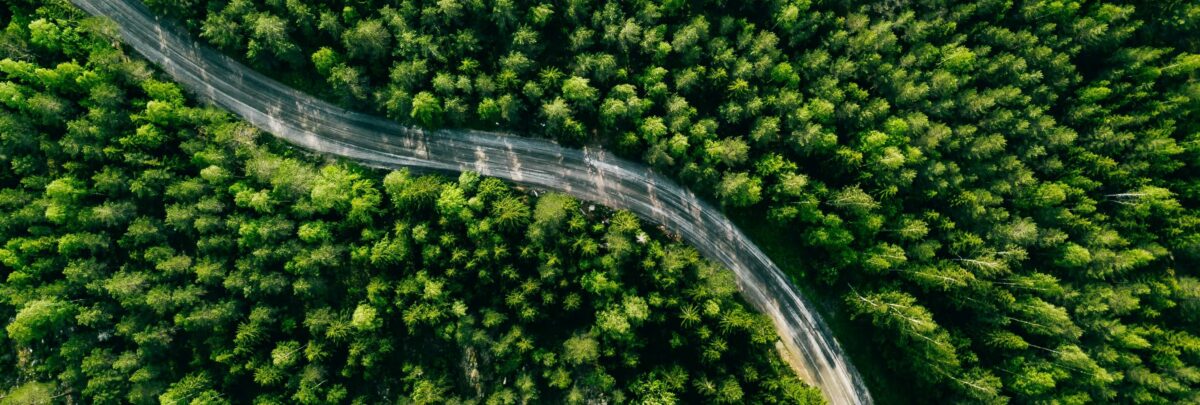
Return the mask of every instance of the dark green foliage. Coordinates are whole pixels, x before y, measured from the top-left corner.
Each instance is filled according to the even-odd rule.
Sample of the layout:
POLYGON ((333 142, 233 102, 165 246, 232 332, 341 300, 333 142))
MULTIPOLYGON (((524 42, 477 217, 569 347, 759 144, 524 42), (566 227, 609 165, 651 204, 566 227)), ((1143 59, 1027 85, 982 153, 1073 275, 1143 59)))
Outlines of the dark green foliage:
MULTIPOLYGON (((629 212, 580 211, 579 202, 557 193, 534 199, 495 179, 467 173, 454 180, 405 172, 378 173, 348 163, 328 162, 279 145, 217 110, 194 107, 176 85, 156 80, 146 64, 123 54, 98 32, 112 29, 61 5, 18 2, 3 15, 0 80, 0 276, 0 403, 465 403, 704 402, 819 403, 819 393, 803 385, 778 358, 771 322, 747 311, 725 271, 699 259, 693 250, 648 232, 629 212)), ((378 58, 376 23, 349 24, 365 48, 346 54, 353 59, 378 58)), ((262 14, 255 40, 281 40, 272 25, 291 22, 262 14)))
MULTIPOLYGON (((413 124, 503 128, 571 143, 597 141, 662 169, 752 221, 771 223, 788 241, 760 241, 803 253, 795 275, 843 296, 843 311, 873 332, 881 349, 862 358, 885 357, 899 386, 915 384, 932 398, 977 402, 1196 402, 1200 379, 1195 288, 1200 257, 1200 72, 1200 6, 1188 1, 722 1, 559 2, 403 1, 326 1, 298 10, 281 1, 212 1, 182 18, 218 46, 258 64, 289 63, 298 74, 283 79, 305 84, 312 71, 333 78, 305 60, 261 60, 248 41, 230 40, 208 29, 263 13, 290 16, 289 33, 306 53, 326 47, 359 58, 346 63, 362 72, 365 93, 344 102, 413 124), (383 40, 342 47, 343 40, 380 20, 395 41, 385 43, 391 66, 373 61, 361 48, 383 40), (316 31, 307 15, 323 16, 316 31)), ((37 116, 60 114, 47 99, 37 116)), ((712 380, 704 389, 725 394, 722 381, 712 380)))

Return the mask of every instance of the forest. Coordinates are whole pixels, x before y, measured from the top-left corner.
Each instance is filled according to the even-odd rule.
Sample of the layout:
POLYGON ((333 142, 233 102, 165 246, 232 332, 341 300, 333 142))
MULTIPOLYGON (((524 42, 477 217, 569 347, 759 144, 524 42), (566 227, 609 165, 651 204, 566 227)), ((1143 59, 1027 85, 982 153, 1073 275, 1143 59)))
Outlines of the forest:
POLYGON ((872 381, 916 402, 1027 403, 1200 403, 1200 104, 1200 5, 1193 1, 978 0, 969 1, 751 0, 526 1, 522 0, 147 0, 148 5, 208 43, 288 83, 350 108, 369 111, 415 126, 495 129, 577 145, 600 145, 651 165, 706 195, 763 237, 759 240, 798 282, 828 298, 834 317, 849 318, 842 339, 868 339, 853 359, 872 381))
POLYGON ((0 404, 83 403, 254 404, 387 403, 823 403, 820 392, 803 384, 779 357, 773 325, 741 301, 732 274, 629 213, 609 210, 565 195, 522 189, 471 173, 452 176, 371 169, 290 148, 224 112, 201 105, 139 58, 122 50, 112 22, 89 18, 63 1, 10 0, 0 15, 0 272, 0 404))

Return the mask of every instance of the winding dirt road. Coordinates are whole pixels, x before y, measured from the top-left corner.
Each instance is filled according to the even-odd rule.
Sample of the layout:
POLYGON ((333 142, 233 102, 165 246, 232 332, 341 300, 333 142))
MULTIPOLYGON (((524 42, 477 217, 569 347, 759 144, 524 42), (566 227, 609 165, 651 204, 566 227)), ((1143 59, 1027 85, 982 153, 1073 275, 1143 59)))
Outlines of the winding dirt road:
POLYGON ((777 267, 755 244, 718 210, 678 184, 640 164, 608 155, 604 150, 565 148, 549 141, 489 132, 462 130, 425 131, 331 105, 272 80, 162 24, 138 0, 70 0, 86 12, 115 21, 126 44, 159 67, 187 89, 232 112, 260 129, 306 149, 352 159, 367 165, 385 168, 405 167, 446 171, 471 171, 535 187, 555 190, 614 208, 627 209, 678 234, 707 257, 733 270, 745 299, 769 317, 777 328, 787 359, 803 380, 820 388, 831 404, 869 404, 873 402, 862 380, 839 346, 826 324, 777 267))

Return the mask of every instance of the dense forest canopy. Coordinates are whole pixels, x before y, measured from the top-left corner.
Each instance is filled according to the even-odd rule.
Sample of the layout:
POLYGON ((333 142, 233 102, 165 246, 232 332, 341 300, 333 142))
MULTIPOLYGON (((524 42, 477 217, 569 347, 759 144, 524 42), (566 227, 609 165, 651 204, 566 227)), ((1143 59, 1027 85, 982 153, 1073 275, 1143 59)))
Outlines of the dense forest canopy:
POLYGON ((887 378, 925 398, 977 402, 1106 402, 1169 403, 1200 402, 1200 279, 1200 82, 1200 5, 1193 1, 949 0, 880 1, 826 0, 685 1, 351 0, 147 0, 149 5, 219 48, 308 91, 412 125, 495 128, 577 144, 596 142, 646 162, 707 194, 750 224, 771 227, 786 238, 758 242, 791 252, 803 262, 783 264, 794 276, 839 296, 840 309, 876 340, 887 378))
POLYGON ((773 325, 740 301, 730 272, 700 258, 695 251, 642 224, 628 212, 613 212, 558 194, 531 194, 468 172, 455 179, 403 171, 384 173, 291 150, 220 111, 195 105, 183 91, 116 45, 115 27, 59 2, 12 0, 0 15, 0 296, 0 403, 420 403, 443 402, 478 403, 821 403, 820 393, 800 382, 778 357, 773 325))

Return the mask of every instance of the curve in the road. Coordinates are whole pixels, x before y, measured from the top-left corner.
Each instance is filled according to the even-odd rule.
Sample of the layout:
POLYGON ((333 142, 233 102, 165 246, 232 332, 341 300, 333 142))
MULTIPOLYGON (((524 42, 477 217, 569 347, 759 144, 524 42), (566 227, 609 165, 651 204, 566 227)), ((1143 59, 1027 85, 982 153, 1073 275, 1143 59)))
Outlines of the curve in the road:
POLYGON ((626 209, 676 232, 705 256, 733 270, 745 299, 772 319, 785 349, 784 355, 803 380, 818 387, 832 404, 871 404, 867 388, 822 319, 770 259, 722 213, 676 183, 640 164, 614 157, 602 150, 565 148, 548 141, 488 132, 464 130, 425 131, 331 105, 270 79, 160 23, 139 1, 135 0, 71 0, 89 14, 106 17, 118 23, 124 42, 189 90, 238 115, 256 127, 306 149, 353 159, 371 166, 390 168, 406 167, 450 171, 471 171, 541 188, 557 190, 611 207, 626 209))

